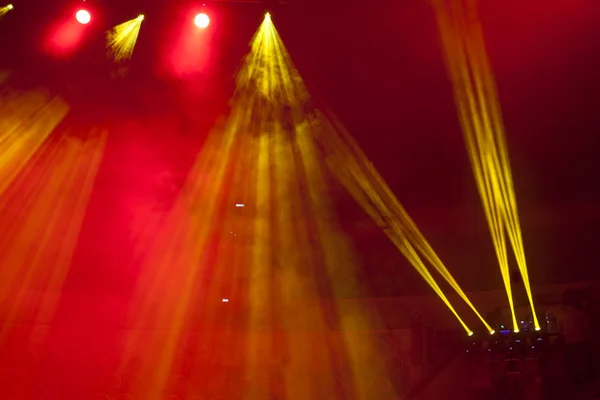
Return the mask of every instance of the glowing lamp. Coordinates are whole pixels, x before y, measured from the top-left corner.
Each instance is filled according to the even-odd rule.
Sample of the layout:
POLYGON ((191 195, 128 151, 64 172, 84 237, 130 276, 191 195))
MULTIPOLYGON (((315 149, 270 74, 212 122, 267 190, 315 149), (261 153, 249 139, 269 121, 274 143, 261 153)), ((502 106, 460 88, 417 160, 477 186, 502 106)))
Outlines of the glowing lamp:
POLYGON ((91 20, 91 14, 86 10, 82 9, 78 11, 77 11, 75 16, 77 21, 81 24, 88 24, 91 20))
POLYGON ((194 24, 199 28, 203 29, 208 27, 210 23, 210 19, 207 14, 203 13, 197 14, 194 20, 194 24))

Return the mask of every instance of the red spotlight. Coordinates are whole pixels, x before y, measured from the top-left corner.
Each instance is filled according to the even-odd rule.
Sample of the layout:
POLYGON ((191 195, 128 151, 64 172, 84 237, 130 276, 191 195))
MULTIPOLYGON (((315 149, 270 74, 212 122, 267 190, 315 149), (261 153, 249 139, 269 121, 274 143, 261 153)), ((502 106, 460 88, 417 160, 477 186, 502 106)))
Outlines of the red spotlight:
POLYGON ((210 22, 210 19, 208 15, 204 13, 200 13, 198 14, 197 14, 194 20, 195 25, 199 28, 203 29, 209 26, 210 22))
POLYGON ((91 20, 91 15, 88 11, 84 9, 81 9, 77 11, 75 16, 78 23, 83 24, 83 25, 88 24, 91 20))

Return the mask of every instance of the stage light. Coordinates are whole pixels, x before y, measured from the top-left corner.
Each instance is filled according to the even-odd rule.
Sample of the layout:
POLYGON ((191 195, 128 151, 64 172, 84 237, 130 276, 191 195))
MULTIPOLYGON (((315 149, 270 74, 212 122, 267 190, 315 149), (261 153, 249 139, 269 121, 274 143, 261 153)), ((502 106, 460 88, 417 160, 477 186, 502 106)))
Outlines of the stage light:
POLYGON ((8 4, 8 5, 0 7, 0 18, 6 14, 10 11, 13 10, 14 6, 12 4, 8 4))
POLYGON ((440 1, 436 4, 439 28, 449 76, 454 86, 455 101, 467 149, 499 265, 509 304, 514 331, 518 333, 518 322, 516 318, 513 296, 508 253, 508 246, 512 247, 531 309, 534 328, 537 330, 540 326, 535 309, 529 278, 520 222, 503 121, 493 72, 487 54, 485 41, 476 9, 471 3, 440 1))
POLYGON ((210 19, 208 15, 204 13, 200 13, 198 14, 197 14, 194 20, 194 24, 199 28, 203 29, 208 27, 210 23, 210 19))
POLYGON ((87 10, 83 9, 82 9, 76 12, 76 19, 79 23, 84 25, 89 23, 91 20, 91 15, 87 10))
POLYGON ((107 32, 107 48, 116 62, 120 61, 129 59, 132 57, 134 49, 144 17, 143 15, 139 15, 138 17, 115 26, 111 31, 107 32))

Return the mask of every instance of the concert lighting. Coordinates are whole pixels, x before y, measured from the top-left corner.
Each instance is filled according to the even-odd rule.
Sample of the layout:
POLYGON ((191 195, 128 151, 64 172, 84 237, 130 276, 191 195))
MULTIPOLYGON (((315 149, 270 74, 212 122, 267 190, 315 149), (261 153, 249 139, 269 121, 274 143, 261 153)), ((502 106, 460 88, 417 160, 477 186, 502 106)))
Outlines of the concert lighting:
POLYGON ((142 23, 144 19, 144 15, 140 15, 134 19, 125 22, 116 26, 110 31, 107 34, 107 43, 106 45, 115 61, 120 61, 132 58, 134 48, 137 40, 142 23))
POLYGON ((0 18, 1 18, 10 11, 14 9, 14 6, 11 4, 10 4, 0 7, 0 18))
POLYGON ((355 199, 382 229, 387 236, 446 305, 455 316, 468 335, 472 332, 452 305, 426 266, 425 261, 429 262, 474 312, 489 332, 494 331, 477 310, 452 276, 389 187, 348 132, 333 116, 329 115, 327 120, 322 120, 323 125, 318 129, 324 133, 319 135, 318 140, 327 153, 327 162, 333 172, 355 199))
POLYGON ((200 13, 196 15, 194 19, 194 23, 198 28, 203 29, 207 28, 208 27, 210 23, 210 19, 208 15, 204 13, 200 13))
POLYGON ((52 99, 36 94, 27 93, 17 96, 13 99, 5 100, 0 107, 1 116, 0 121, 0 196, 6 190, 34 156, 56 126, 58 126, 65 117, 69 109, 68 104, 57 98, 52 99))
POLYGON ((461 2, 449 0, 437 0, 436 5, 437 18, 449 75, 454 85, 456 103, 463 132, 473 171, 498 260, 511 311, 514 332, 519 332, 514 306, 507 250, 507 237, 513 249, 517 263, 529 301, 535 330, 540 330, 540 326, 535 310, 528 274, 507 146, 497 93, 490 64, 487 55, 481 26, 477 13, 475 0, 468 1, 468 6, 461 2))
POLYGON ((91 20, 91 16, 90 12, 84 9, 81 9, 76 12, 75 17, 77 21, 78 22, 83 25, 89 24, 91 20))
MULTIPOLYGON (((145 355, 139 368, 150 377, 146 392, 159 398, 169 385, 169 378, 176 371, 179 348, 191 327, 201 325, 207 328, 195 351, 222 354, 248 372, 259 370, 266 351, 270 358, 285 357, 287 365, 281 372, 286 387, 272 397, 285 398, 285 392, 308 398, 309 376, 323 362, 327 367, 319 376, 319 390, 333 390, 340 384, 330 371, 334 361, 328 350, 331 340, 312 340, 306 334, 296 335, 287 330, 304 326, 318 332, 334 324, 339 330, 341 360, 355 376, 365 376, 373 369, 365 357, 378 358, 386 351, 369 330, 380 323, 364 304, 349 304, 340 299, 345 294, 359 293, 362 287, 356 275, 357 266, 350 241, 343 233, 330 197, 329 174, 311 130, 308 92, 270 18, 266 17, 251 41, 250 50, 236 77, 236 89, 227 114, 208 136, 160 233, 151 244, 132 300, 131 323, 142 328, 150 321, 169 327, 168 331, 132 329, 126 342, 144 345, 145 355), (226 292, 230 307, 217 307, 212 299, 222 299, 226 292), (224 240, 234 230, 240 240, 224 240), (243 213, 234 204, 244 204, 243 213), (281 118, 291 114, 284 124, 281 118)), ((368 398, 370 380, 358 380, 344 390, 348 398, 368 398)), ((239 398, 253 397, 254 389, 240 387, 239 398)), ((252 377, 257 386, 269 385, 268 376, 252 377)), ((207 32, 199 32, 190 21, 189 25, 201 39, 207 32)), ((201 375, 204 367, 196 365, 195 374, 201 375)), ((382 378, 393 379, 391 375, 382 371, 382 378)))

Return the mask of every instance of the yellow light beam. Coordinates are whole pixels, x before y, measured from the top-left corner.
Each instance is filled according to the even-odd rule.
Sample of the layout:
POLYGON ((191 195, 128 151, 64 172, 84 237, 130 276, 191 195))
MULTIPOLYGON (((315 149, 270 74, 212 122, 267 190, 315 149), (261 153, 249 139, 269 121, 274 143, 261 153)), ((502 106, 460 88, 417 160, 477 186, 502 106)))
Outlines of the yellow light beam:
POLYGON ((139 15, 139 16, 116 26, 107 33, 107 40, 106 47, 116 62, 125 60, 131 59, 144 17, 143 15, 139 15))
POLYGON ((492 73, 486 53, 482 30, 477 13, 475 1, 442 1, 437 1, 437 18, 446 58, 446 64, 455 89, 455 98, 466 144, 498 259, 511 310, 514 328, 518 330, 514 307, 507 255, 505 234, 509 237, 531 307, 535 328, 540 329, 534 307, 525 259, 510 166, 500 108, 492 73))
POLYGON ((467 332, 472 332, 458 315, 421 259, 423 256, 432 265, 474 312, 490 333, 492 329, 475 307, 431 247, 401 204, 382 178, 351 136, 338 121, 332 118, 331 123, 334 128, 326 139, 323 134, 320 141, 330 150, 328 154, 330 164, 356 199, 378 224, 424 279, 440 297, 456 317, 467 332), (357 184, 359 189, 354 189, 357 184))
POLYGON ((7 94, 0 106, 0 148, 0 195, 4 192, 19 173, 24 168, 35 153, 43 144, 53 130, 64 118, 68 114, 69 106, 59 98, 51 98, 47 94, 35 92, 16 94, 7 94))
POLYGON ((10 4, 0 7, 0 19, 10 11, 14 9, 14 6, 11 4, 10 4))
MULTIPOLYGON (((237 76, 237 85, 228 117, 211 132, 161 233, 144 266, 130 316, 139 330, 128 337, 126 360, 133 355, 139 343, 147 350, 140 371, 152 383, 147 390, 154 398, 167 394, 169 377, 178 372, 177 355, 189 329, 201 329, 201 339, 193 351, 225 356, 230 363, 233 357, 242 376, 254 378, 255 385, 268 389, 271 396, 283 398, 285 394, 310 396, 312 390, 335 389, 335 377, 330 373, 334 361, 363 376, 368 376, 373 368, 366 360, 360 346, 341 345, 334 355, 328 344, 329 323, 339 326, 347 342, 360 343, 359 331, 372 328, 370 312, 365 310, 352 328, 335 310, 342 284, 332 274, 335 268, 350 269, 351 253, 339 237, 333 237, 335 221, 321 216, 330 214, 326 191, 319 175, 320 163, 302 109, 309 95, 268 17, 251 42, 251 50, 237 76), (241 292, 228 292, 232 301, 228 308, 215 307, 211 300, 226 288, 238 288, 241 292), (293 332, 298 325, 319 333, 324 340, 313 343, 293 332), (234 247, 221 234, 228 228, 236 231, 241 242, 234 247), (329 367, 320 371, 318 379, 314 378, 317 360, 321 360, 329 367), (166 328, 163 332, 142 330, 153 323, 166 328), (262 374, 265 368, 278 373, 276 381, 262 374), (237 318, 227 318, 228 310, 241 310, 237 318), (239 211, 248 213, 247 220, 232 216, 239 211), (332 299, 333 307, 323 306, 324 297, 332 299), (245 202, 243 210, 234 208, 233 203, 245 202), (241 339, 234 344, 231 338, 237 335, 241 339), (219 332, 209 331, 218 323, 219 332), (309 302, 317 303, 317 307, 306 307, 309 302)), ((360 381, 355 389, 362 397, 368 393, 368 382, 360 381)), ((208 372, 203 362, 192 367, 197 375, 208 372)), ((256 389, 241 388, 237 397, 247 397, 256 389)), ((378 348, 370 354, 380 357, 378 348)))
POLYGON ((104 152, 104 134, 92 133, 83 140, 63 134, 39 151, 22 172, 22 176, 2 197, 3 204, 1 218, 3 222, 0 235, 3 239, 0 245, 0 262, 8 266, 0 272, 0 302, 10 305, 7 311, 11 319, 17 319, 28 299, 32 290, 41 290, 42 295, 36 298, 37 303, 35 319, 38 323, 47 324, 51 322, 64 280, 68 271, 78 238, 80 228, 101 158, 104 152), (25 253, 22 249, 34 249, 25 253))

